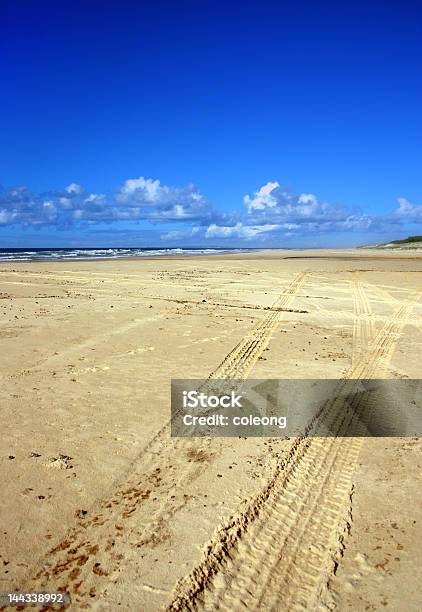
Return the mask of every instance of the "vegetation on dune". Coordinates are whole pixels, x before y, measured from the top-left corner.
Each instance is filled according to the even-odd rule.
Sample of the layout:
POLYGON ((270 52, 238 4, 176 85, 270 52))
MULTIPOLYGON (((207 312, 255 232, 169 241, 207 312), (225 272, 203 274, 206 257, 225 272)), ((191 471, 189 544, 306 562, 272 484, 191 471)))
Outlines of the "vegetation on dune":
POLYGON ((390 244, 402 244, 407 243, 422 242, 422 236, 411 236, 404 239, 391 241, 390 244))
POLYGON ((418 235, 419 236, 410 236, 404 239, 400 239, 389 241, 388 243, 378 244, 372 244, 364 245, 358 248, 388 248, 401 247, 409 245, 409 248, 422 248, 422 236, 418 235), (410 245, 414 245, 418 245, 410 247, 410 245))

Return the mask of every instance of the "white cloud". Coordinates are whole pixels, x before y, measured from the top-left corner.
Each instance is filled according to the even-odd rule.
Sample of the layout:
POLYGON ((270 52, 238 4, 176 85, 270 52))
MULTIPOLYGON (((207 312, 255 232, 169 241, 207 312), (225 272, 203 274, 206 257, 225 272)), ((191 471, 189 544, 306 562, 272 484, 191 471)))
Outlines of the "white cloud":
POLYGON ((200 234, 201 227, 195 226, 194 227, 181 230, 172 230, 164 233, 159 236, 163 240, 178 240, 187 238, 200 234))
POLYGON ((135 196, 145 202, 151 203, 155 203, 157 202, 168 194, 168 188, 161 185, 159 179, 146 179, 142 176, 136 179, 127 179, 124 184, 118 191, 117 196, 117 200, 123 202, 127 201, 135 196))
POLYGON ((65 197, 59 197, 59 204, 61 208, 66 209, 71 209, 72 207, 72 202, 71 198, 65 197))
POLYGON ((410 201, 403 197, 396 198, 400 207, 395 211, 395 215, 400 218, 403 218, 419 222, 422 221, 422 205, 412 204, 410 201))
POLYGON ((313 194, 301 194, 298 198, 298 202, 301 204, 317 204, 317 199, 315 195, 313 194))
POLYGON ((298 229, 301 226, 297 223, 283 223, 281 227, 288 230, 298 229))
POLYGON ((194 185, 190 184, 185 187, 174 187, 162 185, 158 179, 147 179, 142 176, 136 179, 128 179, 117 191, 115 195, 115 201, 118 207, 115 212, 118 218, 120 214, 120 208, 135 208, 139 210, 134 216, 141 214, 142 218, 158 221, 170 221, 209 218, 211 214, 211 208, 210 204, 194 185))
POLYGON ((160 239, 163 240, 176 240, 187 237, 187 232, 180 230, 171 230, 173 231, 166 232, 160 235, 160 239))
POLYGON ((0 225, 8 225, 14 223, 16 217, 16 213, 12 211, 9 211, 5 209, 0 209, 0 225))
POLYGON ((70 194, 80 194, 84 191, 80 184, 74 183, 72 183, 65 187, 65 191, 70 194))
POLYGON ((97 202, 95 203, 100 203, 105 202, 106 198, 107 197, 103 194, 90 194, 89 196, 85 198, 84 202, 86 203, 97 202))
POLYGON ((246 205, 248 215, 255 219, 265 219, 276 220, 279 222, 293 222, 307 220, 314 220, 328 217, 333 218, 345 217, 346 213, 339 208, 322 202, 313 194, 305 194, 295 195, 281 188, 278 182, 269 182, 256 191, 253 198, 247 195, 243 197, 246 205))
POLYGON ((254 193, 254 197, 252 198, 248 195, 244 196, 244 202, 249 212, 253 210, 262 210, 266 208, 274 208, 277 204, 277 200, 272 194, 272 192, 280 187, 279 182, 268 182, 254 193))
POLYGON ((279 227, 277 224, 268 224, 257 226, 246 226, 239 222, 233 226, 220 226, 214 223, 208 227, 205 234, 206 238, 214 237, 229 238, 233 237, 247 239, 251 239, 263 234, 273 231, 279 227))

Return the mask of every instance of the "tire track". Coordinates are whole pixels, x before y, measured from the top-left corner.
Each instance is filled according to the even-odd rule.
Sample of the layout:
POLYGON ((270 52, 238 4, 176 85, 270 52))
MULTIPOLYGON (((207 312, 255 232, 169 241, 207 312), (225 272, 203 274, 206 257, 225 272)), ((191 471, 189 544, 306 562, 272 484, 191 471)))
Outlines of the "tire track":
POLYGON ((414 302, 410 301, 398 307, 393 315, 376 336, 374 342, 370 343, 368 352, 351 369, 344 378, 353 379, 360 379, 373 377, 373 373, 377 373, 378 375, 385 374, 404 326, 408 323, 408 320, 417 300, 421 292, 417 292, 414 297, 414 302))
MULTIPOLYGON (((363 284, 368 288, 372 290, 376 294, 378 294, 380 301, 389 305, 398 305, 402 301, 396 297, 390 292, 382 287, 384 286, 367 282, 363 284)), ((397 290, 396 288, 392 288, 392 290, 397 290)))
MULTIPOLYGON (((281 318, 282 312, 274 311, 267 316, 243 339, 236 346, 224 359, 218 367, 210 374, 209 379, 245 379, 267 346, 276 327, 281 318)), ((298 275, 273 304, 271 308, 288 308, 305 281, 307 273, 305 272, 298 275)))
POLYGON ((322 610, 322 600, 327 601, 327 584, 341 554, 344 539, 348 529, 350 499, 352 488, 351 481, 363 438, 309 438, 328 425, 339 437, 346 432, 350 435, 359 433, 361 412, 371 408, 355 393, 350 410, 343 409, 341 394, 350 379, 370 378, 384 374, 396 344, 413 304, 408 303, 399 308, 368 345, 367 355, 352 366, 344 381, 339 382, 334 399, 325 403, 302 437, 295 441, 287 458, 278 465, 272 477, 257 497, 251 500, 246 510, 236 515, 220 529, 209 545, 204 559, 191 573, 179 582, 166 609, 172 612, 183 610, 229 611, 238 610, 322 610))
POLYGON ((374 326, 372 316, 372 310, 361 281, 359 272, 352 272, 352 282, 354 301, 354 315, 353 342, 352 363, 355 363, 363 354, 367 349, 369 342, 373 335, 374 331, 374 326))
MULTIPOLYGON (((216 440, 208 438, 197 440, 181 438, 170 438, 170 423, 166 423, 131 466, 126 478, 115 489, 114 494, 99 503, 89 514, 93 518, 77 520, 75 525, 57 545, 35 567, 42 567, 26 587, 30 590, 44 589, 54 584, 55 588, 71 592, 74 606, 91 607, 91 597, 104 589, 110 581, 110 575, 117 573, 123 556, 116 553, 122 538, 128 539, 128 521, 156 491, 164 501, 143 525, 136 524, 139 547, 155 539, 158 525, 165 523, 182 506, 175 506, 170 497, 183 488, 186 482, 196 477, 201 469, 200 464, 186 461, 182 471, 179 465, 173 467, 173 456, 184 457, 190 451, 205 453, 216 440)), ((241 379, 246 377, 267 346, 283 312, 270 310, 264 317, 209 376, 209 380, 228 378, 241 379)), ((297 275, 274 303, 273 307, 288 307, 307 278, 307 272, 297 275)))

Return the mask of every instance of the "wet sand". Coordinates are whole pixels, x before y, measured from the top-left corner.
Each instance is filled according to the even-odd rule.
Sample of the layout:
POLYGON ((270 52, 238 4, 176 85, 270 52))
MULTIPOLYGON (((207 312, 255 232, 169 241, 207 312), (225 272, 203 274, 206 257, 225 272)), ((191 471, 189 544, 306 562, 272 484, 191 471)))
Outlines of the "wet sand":
POLYGON ((272 609, 421 610, 422 596, 416 569, 421 566, 421 439, 173 439, 169 437, 170 378, 238 377, 273 378, 420 378, 422 261, 420 252, 338 251, 281 251, 215 256, 96 261, 0 263, 0 355, 2 435, 0 445, 2 547, 0 561, 1 590, 68 590, 72 599, 72 609, 121 610, 268 610, 272 609))

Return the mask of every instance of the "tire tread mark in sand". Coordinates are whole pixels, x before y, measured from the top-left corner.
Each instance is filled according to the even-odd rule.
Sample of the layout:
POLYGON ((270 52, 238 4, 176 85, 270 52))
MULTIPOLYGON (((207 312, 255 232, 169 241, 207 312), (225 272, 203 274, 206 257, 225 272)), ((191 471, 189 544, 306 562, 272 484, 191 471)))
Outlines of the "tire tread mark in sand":
MULTIPOLYGON (((103 501, 89 514, 92 518, 78 520, 73 528, 67 532, 66 537, 35 566, 48 567, 38 571, 28 585, 32 590, 45 587, 54 580, 55 588, 66 588, 72 592, 74 600, 86 606, 90 606, 89 593, 90 587, 101 588, 101 574, 95 561, 106 559, 99 567, 107 567, 113 555, 112 543, 118 528, 120 538, 124 530, 122 522, 133 514, 142 502, 150 497, 160 473, 166 476, 165 491, 161 490, 164 501, 141 529, 143 540, 148 541, 159 523, 169 518, 174 512, 174 504, 170 504, 170 496, 183 487, 184 483, 198 472, 198 464, 186 462, 182 470, 172 467, 174 453, 181 455, 193 448, 196 452, 206 450, 213 439, 193 440, 169 437, 170 427, 168 422, 150 442, 131 466, 126 479, 118 485, 113 496, 103 501)), ((284 314, 279 311, 270 311, 230 353, 210 375, 208 379, 235 378, 245 378, 266 347, 277 324, 284 314)), ((273 307, 285 307, 292 302, 307 276, 307 272, 297 275, 274 303, 273 307)), ((113 572, 118 570, 119 562, 113 559, 113 572)), ((104 588, 110 578, 106 572, 102 584, 104 588)))
MULTIPOLYGON (((272 311, 243 339, 236 346, 224 359, 220 365, 210 374, 209 379, 233 379, 237 378, 241 379, 246 377, 266 347, 280 319, 280 312, 272 311)), ((287 308, 291 303, 304 282, 306 277, 306 272, 298 275, 273 304, 271 308, 287 308)))
MULTIPOLYGON (((322 597, 326 595, 326 585, 337 560, 347 527, 351 480, 362 439, 333 437, 323 439, 306 437, 312 431, 318 433, 318 419, 337 418, 344 413, 338 409, 338 399, 326 403, 319 415, 309 426, 303 437, 298 439, 258 496, 251 500, 246 510, 232 517, 230 521, 219 530, 209 545, 204 559, 191 573, 179 582, 167 607, 167 611, 202 609, 207 610, 317 610, 322 597)), ((384 372, 413 304, 408 304, 400 307, 369 344, 367 357, 351 367, 345 379, 371 378, 384 372)), ((360 407, 360 397, 356 395, 354 410, 344 417, 350 422, 338 422, 337 436, 341 434, 345 426, 352 426, 360 407)), ((339 382, 339 391, 345 382, 339 382)))
POLYGON ((359 358, 367 350, 369 342, 373 336, 374 328, 372 317, 372 310, 361 281, 359 272, 353 272, 352 282, 354 301, 354 318, 353 341, 352 363, 357 362, 359 358))

